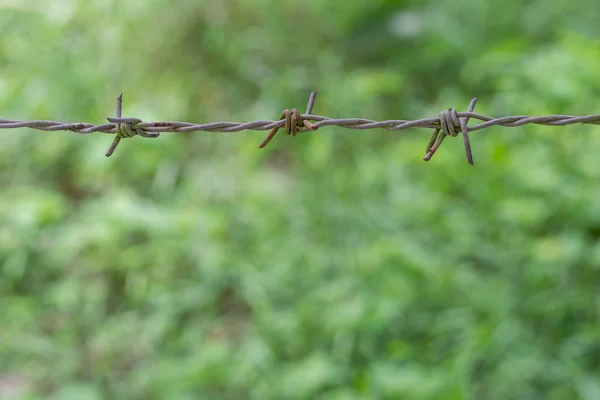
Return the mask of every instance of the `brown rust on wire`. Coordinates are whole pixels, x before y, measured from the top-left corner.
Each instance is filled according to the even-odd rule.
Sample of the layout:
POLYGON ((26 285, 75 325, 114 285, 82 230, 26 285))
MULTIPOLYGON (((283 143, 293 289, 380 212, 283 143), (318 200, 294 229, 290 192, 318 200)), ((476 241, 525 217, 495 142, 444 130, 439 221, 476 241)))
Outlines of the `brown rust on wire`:
MULTIPOLYGON (((295 108, 291 110, 286 109, 280 114, 279 120, 284 120, 284 130, 286 134, 296 136, 298 132, 303 132, 303 127, 309 130, 315 130, 319 129, 306 119, 303 119, 298 109, 295 108)), ((259 144, 259 148, 264 148, 272 139, 281 127, 279 126, 272 129, 264 140, 259 144)), ((317 92, 313 90, 308 102, 306 114, 311 114, 317 92)))

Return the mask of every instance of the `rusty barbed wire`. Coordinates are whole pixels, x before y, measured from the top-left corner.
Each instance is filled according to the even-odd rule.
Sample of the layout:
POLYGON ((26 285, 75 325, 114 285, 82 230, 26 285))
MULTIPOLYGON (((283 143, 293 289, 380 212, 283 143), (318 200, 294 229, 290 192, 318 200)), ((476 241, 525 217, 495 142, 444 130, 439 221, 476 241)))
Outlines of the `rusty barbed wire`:
POLYGON ((106 154, 107 158, 112 154, 122 139, 137 136, 148 138, 157 138, 163 132, 191 132, 195 131, 216 132, 237 132, 245 130, 270 131, 266 138, 260 143, 259 148, 265 147, 282 126, 286 134, 294 136, 302 132, 313 131, 325 126, 336 126, 349 129, 383 129, 397 131, 416 127, 435 129, 426 148, 424 160, 429 161, 447 136, 455 137, 462 132, 467 161, 473 164, 469 133, 493 126, 516 127, 528 124, 536 124, 550 126, 561 126, 578 123, 600 125, 600 114, 584 116, 558 115, 534 116, 511 116, 496 118, 473 112, 477 99, 472 100, 466 112, 458 112, 453 107, 443 111, 436 117, 414 120, 392 120, 378 121, 362 118, 332 118, 312 114, 317 91, 311 93, 306 112, 302 115, 297 109, 285 110, 281 113, 279 120, 259 120, 245 123, 231 122, 216 122, 200 124, 173 121, 159 122, 144 122, 137 118, 125 118, 121 117, 122 107, 122 93, 117 98, 116 117, 107 118, 108 124, 96 125, 88 123, 65 123, 47 120, 37 120, 27 121, 7 119, 0 119, 0 129, 21 128, 30 128, 45 131, 70 131, 82 134, 101 132, 116 135, 106 154), (467 126, 470 118, 483 121, 475 125, 467 126))

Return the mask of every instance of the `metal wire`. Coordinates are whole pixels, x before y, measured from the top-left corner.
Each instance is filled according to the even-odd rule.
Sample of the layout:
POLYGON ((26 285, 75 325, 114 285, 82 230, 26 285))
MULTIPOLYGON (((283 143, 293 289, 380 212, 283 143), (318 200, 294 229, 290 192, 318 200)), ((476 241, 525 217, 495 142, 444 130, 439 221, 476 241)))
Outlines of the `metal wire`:
POLYGON ((308 104, 306 114, 300 114, 297 109, 285 110, 277 121, 261 120, 243 123, 235 122, 216 122, 200 124, 173 121, 159 122, 145 122, 136 118, 121 118, 122 94, 118 96, 116 118, 107 118, 110 123, 99 125, 87 123, 65 123, 47 120, 37 120, 27 121, 7 119, 0 119, 0 129, 23 128, 25 127, 45 131, 70 131, 82 134, 97 132, 118 135, 106 154, 107 158, 113 153, 121 139, 138 135, 149 138, 157 138, 161 132, 191 132, 195 131, 216 132, 237 132, 245 130, 265 131, 272 130, 259 147, 264 147, 276 133, 278 129, 283 127, 286 133, 294 135, 326 126, 336 126, 349 129, 384 129, 397 131, 417 127, 435 130, 426 150, 425 161, 429 161, 446 136, 456 136, 460 131, 463 135, 468 162, 473 165, 468 133, 493 126, 516 127, 528 124, 536 124, 550 126, 561 126, 579 123, 600 125, 600 114, 584 116, 558 115, 534 116, 511 116, 496 118, 473 112, 476 99, 472 99, 467 112, 458 112, 452 108, 442 111, 437 117, 414 120, 392 120, 378 121, 362 118, 333 118, 311 114, 317 92, 312 92, 308 104), (475 125, 467 126, 469 119, 483 121, 475 125))

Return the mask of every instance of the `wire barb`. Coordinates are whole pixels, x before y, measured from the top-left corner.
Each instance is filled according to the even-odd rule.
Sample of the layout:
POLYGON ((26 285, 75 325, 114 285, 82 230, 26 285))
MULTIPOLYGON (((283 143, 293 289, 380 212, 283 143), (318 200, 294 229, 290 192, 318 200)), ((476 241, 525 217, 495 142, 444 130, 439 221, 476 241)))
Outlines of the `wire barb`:
MULTIPOLYGON (((121 128, 120 124, 116 124, 116 136, 106 153, 104 156, 109 157, 113 154, 121 140, 121 136, 119 133, 121 132, 121 128)), ((117 118, 121 118, 122 114, 122 92, 117 97, 116 114, 115 114, 117 118)), ((109 122, 113 122, 110 119, 109 122)))
MULTIPOLYGON (((286 134, 296 136, 298 132, 305 132, 308 130, 317 130, 318 128, 302 117, 298 110, 295 108, 291 110, 286 109, 280 114, 279 120, 284 120, 284 130, 286 134)), ((272 129, 264 140, 259 144, 258 148, 264 148, 272 139, 282 126, 277 126, 272 129)), ((317 92, 313 91, 311 94, 308 102, 306 114, 308 115, 312 112, 317 92)))
MULTIPOLYGON (((463 141, 465 149, 467 161, 469 164, 474 165, 473 157, 472 156, 472 152, 470 144, 469 135, 467 124, 469 120, 469 117, 461 117, 460 122, 461 129, 463 136, 463 141)), ((473 112, 475 106, 478 98, 473 98, 470 103, 468 107, 468 112, 473 112)))
POLYGON ((294 136, 298 133, 317 129, 324 126, 337 126, 342 128, 362 130, 371 129, 382 129, 397 131, 418 127, 434 130, 426 149, 425 161, 429 161, 433 156, 447 136, 458 136, 458 131, 462 133, 467 161, 473 165, 473 158, 470 143, 469 133, 493 126, 516 127, 528 124, 537 124, 547 126, 561 126, 579 123, 586 124, 600 125, 600 114, 581 116, 561 115, 531 116, 510 116, 496 118, 473 112, 477 99, 472 99, 467 112, 458 112, 452 108, 441 112, 437 117, 417 120, 394 120, 376 121, 363 118, 343 118, 339 119, 311 114, 317 92, 313 91, 310 96, 305 114, 300 114, 297 109, 285 110, 277 121, 261 120, 241 123, 237 122, 215 122, 199 124, 173 121, 157 122, 144 122, 136 118, 122 118, 122 93, 117 98, 116 118, 108 118, 108 124, 98 125, 87 123, 67 123, 45 120, 24 121, 0 118, 0 129, 21 128, 25 127, 45 131, 70 131, 82 134, 101 132, 117 135, 106 154, 107 158, 112 154, 122 139, 138 135, 147 138, 156 138, 163 132, 192 132, 196 131, 215 132, 237 132, 245 130, 270 131, 259 147, 265 147, 282 126, 286 133, 294 136), (467 127, 469 119, 482 121, 467 127))
MULTIPOLYGON (((468 116, 459 118, 458 114, 454 108, 451 108, 443 111, 439 114, 440 128, 435 128, 434 132, 427 146, 424 161, 429 161, 442 143, 446 136, 451 136, 456 137, 458 133, 455 129, 460 129, 463 135, 463 139, 467 161, 469 164, 474 165, 469 137, 468 135, 469 131, 467 125, 469 118, 468 116), (442 130, 442 135, 438 137, 440 130, 442 130)), ((478 98, 474 98, 470 102, 467 113, 472 113, 478 98)))
POLYGON ((122 93, 117 96, 116 118, 107 118, 107 120, 115 125, 115 132, 116 136, 105 155, 109 157, 113 154, 121 139, 126 138, 131 138, 137 135, 147 138, 158 138, 161 132, 145 132, 144 128, 139 128, 135 125, 143 122, 142 120, 135 118, 122 118, 122 93))

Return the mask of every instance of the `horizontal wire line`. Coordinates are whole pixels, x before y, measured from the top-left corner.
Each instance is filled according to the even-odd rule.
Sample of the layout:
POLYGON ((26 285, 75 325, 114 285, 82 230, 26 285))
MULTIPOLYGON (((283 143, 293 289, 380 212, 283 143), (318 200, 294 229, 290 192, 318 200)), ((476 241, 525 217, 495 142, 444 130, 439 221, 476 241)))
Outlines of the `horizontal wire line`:
MULTIPOLYGON (((96 125, 88 123, 68 123, 46 120, 33 120, 29 121, 6 119, 0 119, 0 129, 28 128, 46 131, 71 131, 82 134, 97 132, 112 134, 116 133, 116 123, 123 123, 131 124, 131 128, 144 130, 150 132, 192 132, 196 131, 217 132, 237 132, 245 130, 263 131, 284 126, 285 120, 260 120, 242 123, 238 122, 216 122, 200 124, 173 121, 157 122, 139 122, 135 123, 131 120, 141 121, 134 118, 108 118, 112 123, 108 124, 96 125)), ((493 126, 515 127, 530 124, 553 126, 561 126, 579 123, 600 125, 600 114, 584 116, 558 115, 551 115, 531 117, 527 116, 511 116, 496 118, 473 112, 456 112, 459 118, 464 117, 484 121, 467 127, 469 132, 479 130, 493 126)), ((313 127, 334 126, 349 129, 377 129, 402 130, 415 127, 431 129, 440 128, 440 117, 415 120, 391 120, 377 121, 361 118, 343 118, 339 119, 309 114, 300 114, 303 119, 315 122, 313 127)))
POLYGON ((442 111, 437 117, 414 120, 390 120, 378 121, 362 118, 333 118, 311 114, 317 92, 313 91, 309 99, 306 113, 302 114, 296 109, 284 110, 279 120, 258 120, 244 123, 236 122, 213 122, 201 124, 174 121, 154 122, 145 122, 137 118, 121 118, 122 93, 117 98, 116 118, 107 118, 108 124, 96 125, 88 123, 65 123, 48 120, 36 120, 28 121, 8 119, 0 119, 0 129, 28 128, 46 131, 70 131, 82 134, 100 132, 117 135, 106 154, 107 158, 113 153, 122 138, 129 138, 137 135, 153 139, 165 132, 237 132, 246 130, 261 131, 271 131, 259 146, 260 149, 267 145, 280 128, 284 127, 285 133, 295 135, 299 132, 305 132, 327 126, 337 126, 342 128, 358 130, 381 129, 396 131, 412 128, 435 129, 426 150, 425 161, 429 161, 447 136, 455 136, 460 132, 462 133, 468 163, 474 165, 468 133, 493 126, 516 127, 528 124, 535 124, 549 126, 561 126, 578 123, 600 125, 600 114, 584 116, 561 115, 492 117, 472 111, 478 99, 472 99, 467 112, 458 112, 453 108, 442 111), (480 120, 478 124, 466 125, 470 120, 480 120))

